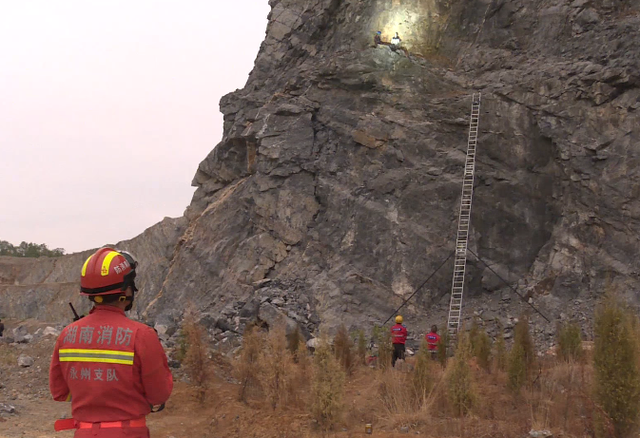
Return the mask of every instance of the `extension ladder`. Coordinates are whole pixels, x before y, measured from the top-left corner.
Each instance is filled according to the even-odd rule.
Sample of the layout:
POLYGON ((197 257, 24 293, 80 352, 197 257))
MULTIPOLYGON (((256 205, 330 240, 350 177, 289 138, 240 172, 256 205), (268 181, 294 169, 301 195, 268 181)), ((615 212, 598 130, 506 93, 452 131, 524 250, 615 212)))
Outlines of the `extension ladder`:
POLYGON ((466 261, 470 224, 470 218, 473 194, 476 152, 481 98, 481 93, 473 93, 472 102, 467 154, 465 164, 456 241, 453 276, 448 321, 448 329, 450 345, 454 348, 457 333, 460 325, 462 313, 462 306, 466 261))

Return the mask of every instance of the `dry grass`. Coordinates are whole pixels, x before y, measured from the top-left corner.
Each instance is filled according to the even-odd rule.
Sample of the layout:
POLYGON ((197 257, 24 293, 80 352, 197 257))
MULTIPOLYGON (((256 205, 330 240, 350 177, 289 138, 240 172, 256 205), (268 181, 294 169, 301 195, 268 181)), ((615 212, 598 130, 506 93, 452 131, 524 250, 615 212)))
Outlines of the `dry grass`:
MULTIPOLYGON (((568 362, 552 357, 541 358, 526 379, 518 395, 508 389, 509 380, 506 371, 495 369, 489 375, 474 358, 460 359, 463 348, 457 347, 458 357, 448 363, 444 371, 436 361, 419 356, 407 358, 407 367, 400 369, 376 369, 368 367, 354 367, 351 375, 347 375, 330 347, 320 348, 313 359, 299 343, 296 363, 292 361, 283 333, 267 335, 254 332, 254 339, 245 336, 245 351, 259 349, 259 357, 256 362, 249 361, 253 371, 245 376, 260 375, 257 391, 248 392, 250 403, 238 403, 234 400, 227 401, 252 418, 244 425, 224 436, 289 436, 312 437, 329 434, 339 437, 364 436, 364 424, 372 423, 375 435, 398 438, 416 433, 428 437, 465 437, 482 438, 526 436, 530 429, 550 429, 555 436, 572 437, 596 436, 597 430, 611 431, 611 424, 605 421, 598 427, 598 418, 604 418, 602 409, 593 400, 593 367, 590 361, 568 362), (463 393, 468 387, 473 391, 473 404, 463 393), (468 375, 463 379, 455 377, 461 370, 468 375), (266 373, 262 367, 271 368, 266 373)), ((235 368, 241 367, 243 361, 236 361, 235 368)), ((216 389, 216 394, 226 392, 216 389)), ((231 388, 237 392, 237 384, 231 388)), ((220 435, 217 430, 212 436, 220 435)))
POLYGON ((239 357, 233 364, 232 373, 239 383, 238 388, 238 400, 248 405, 259 406, 264 403, 273 410, 293 406, 302 406, 306 405, 312 365, 310 356, 303 341, 296 342, 297 346, 294 354, 290 351, 292 347, 291 338, 286 336, 286 331, 284 327, 277 327, 266 333, 255 327, 250 327, 245 331, 242 348, 239 357))

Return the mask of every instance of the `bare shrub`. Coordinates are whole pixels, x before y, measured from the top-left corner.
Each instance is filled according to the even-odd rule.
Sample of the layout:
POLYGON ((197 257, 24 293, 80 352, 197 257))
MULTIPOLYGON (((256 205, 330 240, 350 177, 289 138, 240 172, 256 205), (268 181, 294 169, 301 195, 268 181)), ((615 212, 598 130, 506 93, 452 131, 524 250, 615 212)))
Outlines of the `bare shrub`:
POLYGON ((426 341, 423 341, 416 358, 416 361, 411 383, 411 391, 415 402, 417 406, 421 406, 424 404, 433 385, 431 365, 432 359, 428 350, 426 341))
POLYGON ((293 360, 291 354, 287 348, 287 341, 285 328, 281 326, 269 331, 258 359, 259 373, 259 378, 261 386, 268 403, 275 409, 279 406, 286 404, 291 388, 291 380, 293 376, 293 360))
POLYGON ((242 347, 239 359, 235 368, 235 377, 240 381, 239 400, 246 403, 251 389, 258 389, 260 386, 259 371, 259 358, 264 338, 256 327, 248 326, 244 333, 242 347))
POLYGON ((294 358, 294 360, 297 360, 296 356, 299 349, 299 345, 301 342, 304 343, 304 340, 300 332, 299 328, 297 326, 295 330, 286 335, 287 339, 287 347, 289 351, 294 358))
POLYGON ((328 342, 323 339, 316 350, 313 365, 314 373, 313 373, 311 394, 312 394, 311 414, 323 431, 331 430, 340 420, 343 405, 345 374, 341 366, 336 359, 328 342))
POLYGON ((199 402, 204 402, 208 386, 208 381, 209 375, 208 371, 207 348, 204 336, 205 332, 202 326, 196 322, 194 315, 189 312, 183 321, 182 331, 183 335, 185 352, 182 364, 191 383, 196 390, 196 397, 199 402))
POLYGON ((305 342, 299 342, 297 351, 294 356, 295 358, 295 363, 289 377, 289 396, 288 401, 290 405, 294 404, 298 406, 306 404, 308 396, 312 373, 312 356, 310 355, 305 342))
POLYGON ((333 342, 336 358, 347 373, 350 374, 354 365, 354 355, 352 347, 352 343, 347 330, 343 323, 338 329, 333 342))

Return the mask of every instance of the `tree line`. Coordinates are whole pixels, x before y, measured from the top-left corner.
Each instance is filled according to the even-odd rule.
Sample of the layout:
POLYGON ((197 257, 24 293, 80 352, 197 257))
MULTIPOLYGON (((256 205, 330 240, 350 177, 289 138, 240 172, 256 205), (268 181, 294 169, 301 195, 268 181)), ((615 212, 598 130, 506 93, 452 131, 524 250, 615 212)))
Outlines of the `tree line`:
POLYGON ((0 256, 25 257, 58 257, 65 254, 65 250, 62 248, 49 249, 46 244, 40 244, 22 241, 17 247, 6 241, 0 239, 0 256))

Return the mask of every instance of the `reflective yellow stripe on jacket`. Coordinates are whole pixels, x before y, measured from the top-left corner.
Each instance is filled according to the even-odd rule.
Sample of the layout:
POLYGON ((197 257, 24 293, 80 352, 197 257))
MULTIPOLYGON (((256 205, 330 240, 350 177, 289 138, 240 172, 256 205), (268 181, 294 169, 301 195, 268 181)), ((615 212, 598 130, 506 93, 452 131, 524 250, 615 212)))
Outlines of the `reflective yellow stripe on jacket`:
POLYGON ((134 359, 134 352, 130 352, 111 350, 85 349, 59 349, 59 360, 62 362, 84 362, 107 363, 111 363, 127 365, 133 365, 134 359))

